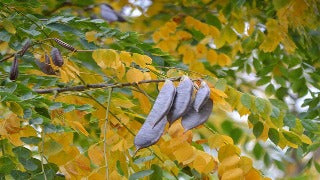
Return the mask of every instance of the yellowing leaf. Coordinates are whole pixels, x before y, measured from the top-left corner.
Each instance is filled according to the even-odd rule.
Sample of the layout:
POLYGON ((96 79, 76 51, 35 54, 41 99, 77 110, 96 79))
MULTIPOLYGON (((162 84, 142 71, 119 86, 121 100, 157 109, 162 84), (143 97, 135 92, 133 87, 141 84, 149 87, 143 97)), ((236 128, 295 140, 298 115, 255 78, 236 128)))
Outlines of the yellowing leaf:
POLYGON ((258 180, 262 179, 260 172, 259 173, 256 169, 252 168, 251 169, 245 176, 245 180, 258 180))
POLYGON ((151 64, 152 63, 152 59, 149 57, 148 56, 135 53, 134 52, 132 57, 135 63, 139 65, 140 67, 145 68, 147 64, 151 64))
POLYGON ((134 82, 138 82, 143 80, 144 78, 144 74, 139 70, 135 68, 131 68, 133 69, 129 69, 127 72, 126 77, 127 81, 131 83, 134 82))
POLYGON ((238 168, 233 169, 229 170, 224 173, 223 174, 221 180, 235 180, 242 179, 243 173, 242 169, 238 168))
POLYGON ((228 27, 226 28, 225 28, 223 33, 223 37, 227 43, 228 42, 230 44, 237 40, 237 36, 235 32, 229 27, 228 27))
POLYGON ((208 140, 208 145, 209 143, 210 148, 219 148, 224 145, 227 144, 233 144, 233 141, 231 137, 223 135, 215 134, 214 134, 210 136, 208 140))
POLYGON ((240 161, 240 159, 238 155, 232 155, 232 156, 225 158, 220 164, 218 168, 218 174, 220 175, 225 174, 223 173, 229 170, 237 167, 237 166, 240 161))
POLYGON ((16 32, 16 30, 14 26, 11 21, 10 21, 6 19, 4 21, 3 19, 2 25, 3 25, 5 30, 12 34, 15 34, 16 32))
POLYGON ((125 62, 126 67, 130 67, 130 66, 133 61, 133 59, 130 53, 125 51, 121 51, 119 57, 120 55, 120 59, 124 64, 125 62))
POLYGON ((109 49, 98 49, 94 51, 92 55, 93 58, 99 66, 103 69, 108 68, 112 68, 117 69, 121 64, 120 58, 117 52, 113 50, 109 49))
POLYGON ((115 70, 117 76, 120 80, 124 77, 126 69, 125 68, 124 64, 120 63, 122 64, 115 70))
POLYGON ((85 35, 86 39, 88 42, 92 42, 96 40, 95 34, 96 36, 97 32, 95 31, 88 31, 90 32, 86 32, 85 35))
POLYGON ((83 126, 82 124, 77 121, 70 121, 71 126, 75 129, 79 131, 86 136, 90 135, 89 134, 83 126))
POLYGON ((218 154, 218 158, 221 163, 224 159, 233 155, 239 155, 241 151, 240 150, 237 146, 229 144, 227 144, 223 146, 219 149, 218 154))
POLYGON ((231 61, 230 57, 223 53, 221 54, 219 54, 217 58, 218 60, 218 64, 222 67, 231 65, 232 62, 231 61))
POLYGON ((99 166, 103 165, 104 163, 104 156, 103 151, 101 147, 97 145, 92 145, 88 150, 88 155, 91 161, 95 164, 99 166))
POLYGON ((303 134, 300 136, 300 138, 302 142, 310 145, 311 143, 312 145, 312 143, 311 139, 307 136, 303 134))
POLYGON ((252 167, 253 163, 251 159, 250 158, 245 156, 241 156, 239 164, 239 169, 240 167, 243 171, 243 174, 245 174, 249 172, 252 167))
POLYGON ((132 91, 134 97, 138 99, 140 104, 140 106, 143 111, 143 112, 147 114, 150 110, 151 108, 151 104, 149 100, 144 94, 134 91, 132 91))
POLYGON ((198 172, 205 173, 209 173, 214 169, 216 164, 215 163, 212 157, 206 153, 202 151, 197 151, 197 155, 193 162, 193 166, 198 172), (210 167, 207 166, 209 165, 210 167))

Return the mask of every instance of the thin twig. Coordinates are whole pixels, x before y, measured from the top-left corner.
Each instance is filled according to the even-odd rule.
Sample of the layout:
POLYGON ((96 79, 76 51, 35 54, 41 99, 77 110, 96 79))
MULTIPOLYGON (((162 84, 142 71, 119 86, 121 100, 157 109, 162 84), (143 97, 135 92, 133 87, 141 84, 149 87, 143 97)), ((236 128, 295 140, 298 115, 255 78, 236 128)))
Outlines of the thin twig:
POLYGON ((104 145, 104 157, 106 169, 106 179, 109 179, 108 162, 107 157, 106 153, 107 155, 107 149, 106 145, 107 147, 106 139, 107 127, 108 123, 109 109, 111 100, 112 88, 109 88, 108 101, 108 103, 106 111, 106 119, 104 125, 104 141, 103 139, 104 145))
POLYGON ((45 135, 44 128, 42 128, 41 137, 42 141, 41 139, 41 152, 40 156, 41 160, 41 167, 44 178, 44 180, 48 180, 47 179, 44 168, 44 164, 43 155, 44 157, 43 153, 44 149, 44 145, 45 135))
MULTIPOLYGON (((73 91, 83 91, 87 89, 107 88, 118 88, 130 86, 134 86, 137 84, 157 83, 161 82, 165 82, 166 79, 158 79, 154 80, 145 80, 137 82, 128 83, 124 83, 106 84, 105 83, 95 84, 80 85, 74 86, 61 88, 57 88, 41 89, 35 89, 34 91, 40 94, 46 94, 55 92, 62 93, 60 92, 73 91)), ((176 77, 178 78, 169 78, 169 80, 174 81, 179 81, 181 77, 176 77)), ((192 80, 195 81, 197 80, 192 80)))

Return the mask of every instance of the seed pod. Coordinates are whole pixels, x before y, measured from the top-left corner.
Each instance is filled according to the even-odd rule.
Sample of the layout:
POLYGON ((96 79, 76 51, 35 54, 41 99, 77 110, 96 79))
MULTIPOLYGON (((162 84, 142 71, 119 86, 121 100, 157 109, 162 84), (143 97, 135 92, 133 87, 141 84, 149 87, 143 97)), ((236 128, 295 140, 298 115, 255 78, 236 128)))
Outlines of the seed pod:
POLYGON ((201 88, 197 91, 193 105, 193 108, 197 111, 195 112, 199 112, 199 111, 204 105, 206 103, 210 96, 210 89, 205 81, 202 81, 200 87, 201 88))
POLYGON ((182 119, 181 123, 185 130, 186 131, 196 127, 206 122, 208 119, 212 111, 213 105, 213 101, 210 99, 207 100, 207 101, 199 112, 196 112, 192 106, 189 107, 188 112, 188 113, 183 116, 182 119))
POLYGON ((142 126, 135 138, 134 143, 136 147, 136 151, 138 151, 140 149, 148 147, 156 143, 160 138, 164 131, 167 121, 166 117, 165 115, 153 129, 154 122, 150 119, 147 118, 145 122, 142 126))
POLYGON ((19 53, 20 56, 22 57, 31 46, 31 41, 28 39, 26 43, 24 45, 19 53))
POLYGON ((178 119, 184 115, 187 111, 192 101, 193 83, 187 76, 183 76, 181 79, 182 81, 178 84, 176 95, 172 106, 167 116, 168 122, 171 124, 178 119))
POLYGON ((168 80, 166 80, 156 99, 154 104, 147 118, 147 120, 150 119, 153 123, 154 124, 153 127, 160 122, 161 119, 163 119, 163 117, 167 115, 173 103, 174 98, 176 93, 176 89, 172 81, 168 80))
POLYGON ((35 62, 41 71, 46 74, 51 75, 56 75, 56 74, 54 70, 51 66, 50 58, 46 53, 45 56, 45 62, 40 62, 39 60, 35 60, 35 62))
POLYGON ((53 38, 54 41, 61 46, 71 51, 77 51, 74 47, 67 43, 57 38, 53 38))
POLYGON ((15 54, 10 71, 10 77, 9 75, 10 80, 16 80, 18 76, 19 72, 18 67, 18 56, 16 55, 15 54))
POLYGON ((60 52, 57 48, 52 48, 51 53, 52 60, 55 65, 61 67, 64 63, 63 59, 60 52))

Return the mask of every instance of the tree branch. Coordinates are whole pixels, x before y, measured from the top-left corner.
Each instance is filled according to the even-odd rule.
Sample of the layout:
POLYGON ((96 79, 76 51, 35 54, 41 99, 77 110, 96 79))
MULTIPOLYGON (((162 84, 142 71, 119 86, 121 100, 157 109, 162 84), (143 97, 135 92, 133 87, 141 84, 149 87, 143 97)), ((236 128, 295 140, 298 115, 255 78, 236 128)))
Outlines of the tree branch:
MULTIPOLYGON (((123 83, 107 84, 103 83, 99 84, 94 84, 80 85, 68 87, 60 88, 39 89, 35 89, 34 91, 40 94, 44 94, 55 93, 55 92, 59 93, 69 91, 82 91, 90 89, 105 88, 119 88, 129 86, 135 86, 138 84, 157 83, 161 82, 165 82, 166 79, 158 79, 154 80, 145 80, 137 82, 127 83, 123 83)), ((169 80, 174 81, 178 81, 182 78, 180 77, 176 77, 178 78, 168 78, 169 80)), ((197 78, 196 80, 192 80, 194 81, 198 80, 197 78)))

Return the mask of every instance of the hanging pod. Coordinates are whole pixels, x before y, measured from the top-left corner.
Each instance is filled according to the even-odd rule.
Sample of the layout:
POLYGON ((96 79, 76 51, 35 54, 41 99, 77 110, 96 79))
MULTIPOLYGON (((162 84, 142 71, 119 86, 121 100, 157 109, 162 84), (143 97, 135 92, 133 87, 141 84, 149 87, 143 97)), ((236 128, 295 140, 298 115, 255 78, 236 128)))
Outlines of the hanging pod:
POLYGON ((197 112, 201 111, 200 110, 205 104, 209 98, 210 96, 210 89, 206 82, 204 81, 202 81, 200 87, 197 92, 195 96, 195 101, 194 99, 193 107, 196 111, 197 112))
POLYGON ((71 51, 76 52, 77 51, 74 47, 67 43, 57 38, 53 38, 54 41, 58 44, 66 49, 67 49, 71 51))
POLYGON ((18 65, 18 56, 16 55, 15 54, 10 71, 10 75, 9 76, 10 80, 16 80, 18 76, 19 72, 18 65))
POLYGON ((193 83, 187 76, 183 76, 181 79, 181 81, 178 86, 176 92, 177 90, 176 95, 173 104, 167 116, 167 119, 170 124, 171 124, 184 115, 187 111, 192 101, 193 83))
POLYGON ((206 122, 208 119, 212 111, 213 105, 213 101, 210 99, 207 100, 207 101, 200 110, 198 113, 191 105, 189 108, 187 113, 182 117, 182 122, 181 120, 182 125, 185 130, 186 131, 196 127, 206 122))
POLYGON ((134 142, 137 149, 137 150, 150 146, 154 144, 158 141, 162 134, 164 130, 164 128, 167 122, 167 120, 166 116, 170 109, 172 105, 176 91, 175 87, 172 81, 168 80, 166 80, 166 81, 159 93, 157 98, 150 112, 141 128, 135 138, 134 142))
POLYGON ((22 57, 31 46, 31 40, 28 39, 24 45, 19 53, 21 57, 22 57))
POLYGON ((60 52, 57 48, 52 48, 51 53, 52 60, 54 64, 55 65, 61 67, 64 63, 64 61, 60 52))
POLYGON ((46 53, 45 55, 45 62, 40 62, 39 60, 35 59, 35 62, 39 68, 42 72, 48 75, 56 75, 55 71, 54 70, 51 66, 51 63, 50 58, 46 53))

